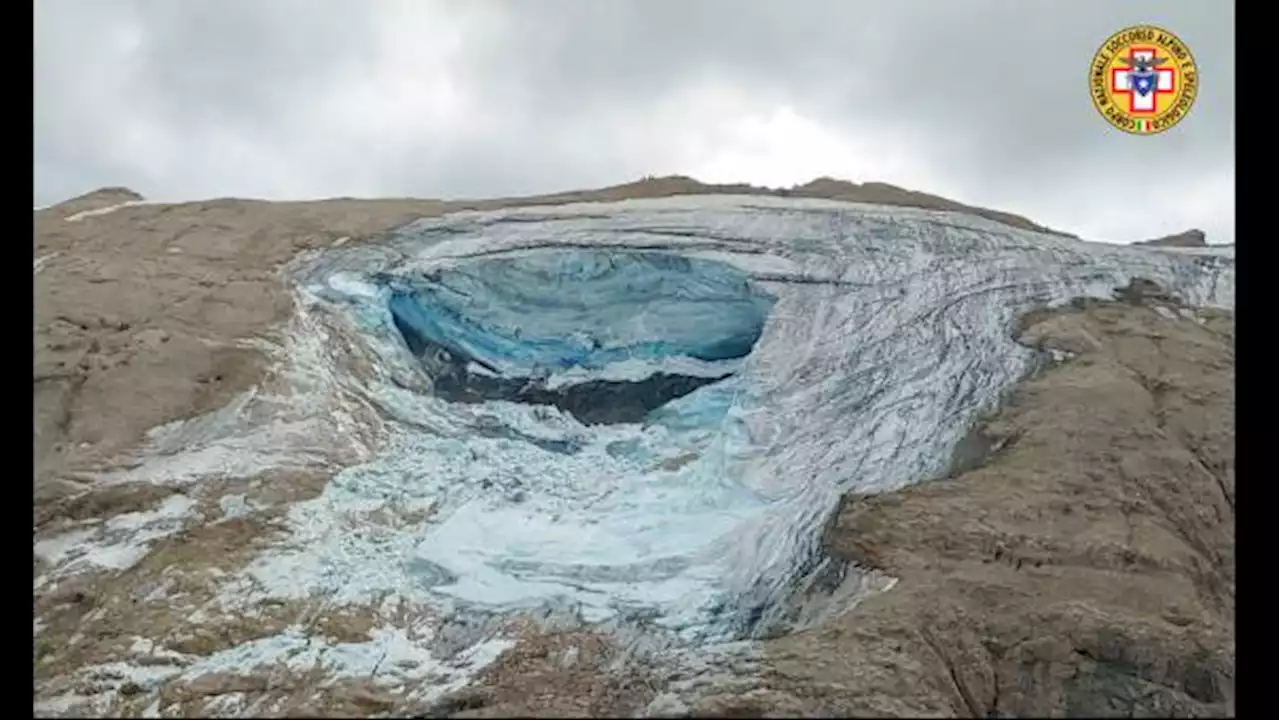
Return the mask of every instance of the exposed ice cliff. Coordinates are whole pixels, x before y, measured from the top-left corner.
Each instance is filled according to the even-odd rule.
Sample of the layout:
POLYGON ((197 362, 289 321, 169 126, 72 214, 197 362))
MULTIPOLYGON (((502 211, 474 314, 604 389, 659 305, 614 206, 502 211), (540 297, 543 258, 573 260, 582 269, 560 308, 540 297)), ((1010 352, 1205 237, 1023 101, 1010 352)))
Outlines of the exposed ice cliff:
POLYGON ((730 374, 735 362, 747 356, 761 333, 773 301, 752 285, 748 275, 722 263, 652 252, 621 253, 577 249, 568 251, 532 251, 517 257, 486 258, 414 277, 377 276, 373 282, 391 289, 387 304, 396 329, 430 376, 435 396, 454 401, 505 400, 558 407, 587 424, 644 421, 648 412, 730 374))
POLYGON ((587 620, 646 617, 691 639, 747 636, 783 614, 786 598, 816 570, 820 527, 843 492, 888 490, 940 475, 972 420, 1043 358, 1011 340, 1012 321, 1019 312, 1083 295, 1106 297, 1135 277, 1150 278, 1190 304, 1230 307, 1234 301, 1234 258, 1092 243, 1017 229, 964 215, 813 200, 707 196, 458 214, 415 222, 376 243, 339 247, 302 257, 291 270, 304 316, 324 314, 337 341, 373 361, 368 372, 340 366, 333 348, 304 335, 316 322, 295 322, 289 360, 298 376, 335 378, 386 418, 387 439, 370 459, 338 473, 322 496, 292 509, 293 542, 261 556, 248 570, 263 592, 281 595, 329 594, 337 601, 402 593, 484 613, 553 605, 572 608, 587 620), (431 514, 423 528, 351 527, 350 516, 388 504, 431 514))

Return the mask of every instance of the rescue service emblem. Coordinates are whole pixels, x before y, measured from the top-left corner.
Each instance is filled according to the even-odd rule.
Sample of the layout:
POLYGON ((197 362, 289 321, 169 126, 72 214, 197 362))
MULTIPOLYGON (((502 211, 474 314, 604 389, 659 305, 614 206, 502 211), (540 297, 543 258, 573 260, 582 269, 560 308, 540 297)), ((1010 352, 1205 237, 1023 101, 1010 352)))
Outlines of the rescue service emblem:
POLYGON ((1156 134, 1169 129, 1185 118, 1196 99, 1199 79, 1196 64, 1190 51, 1180 39, 1169 31, 1151 25, 1141 25, 1123 29, 1106 40, 1096 53, 1090 66, 1089 83, 1093 105, 1113 127, 1132 134, 1156 134))

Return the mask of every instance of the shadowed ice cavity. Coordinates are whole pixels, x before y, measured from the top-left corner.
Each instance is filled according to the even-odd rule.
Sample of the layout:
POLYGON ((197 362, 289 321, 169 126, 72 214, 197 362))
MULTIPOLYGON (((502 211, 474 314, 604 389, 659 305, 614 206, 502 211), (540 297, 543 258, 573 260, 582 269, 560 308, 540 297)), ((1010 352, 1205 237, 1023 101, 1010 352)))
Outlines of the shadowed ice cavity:
POLYGON ((434 394, 449 401, 476 403, 501 400, 558 407, 586 424, 638 422, 669 401, 728 376, 732 361, 744 359, 760 335, 773 300, 754 287, 746 274, 722 263, 651 252, 626 253, 573 250, 565 252, 538 252, 515 258, 490 258, 401 279, 376 278, 391 288, 388 306, 395 327, 433 381, 434 394), (696 375, 676 372, 680 361, 696 375))
POLYGON ((319 499, 294 508, 295 551, 265 557, 254 569, 259 582, 280 592, 330 592, 337 600, 405 592, 449 604, 503 610, 566 602, 578 606, 587 619, 640 614, 695 638, 747 634, 786 615, 787 602, 819 568, 821 527, 843 492, 882 492, 939 475, 974 418, 1039 361, 1011 338, 1014 318, 1024 310, 1081 296, 1107 297, 1134 277, 1149 277, 1191 304, 1229 306, 1234 302, 1234 259, 1098 244, 1027 232, 964 216, 823 202, 750 198, 682 198, 455 215, 416 222, 376 244, 332 250, 308 259, 295 275, 310 302, 346 319, 378 371, 363 392, 393 421, 391 439, 378 457, 337 474, 319 499), (378 507, 421 511, 419 524, 350 529, 349 516, 378 507))

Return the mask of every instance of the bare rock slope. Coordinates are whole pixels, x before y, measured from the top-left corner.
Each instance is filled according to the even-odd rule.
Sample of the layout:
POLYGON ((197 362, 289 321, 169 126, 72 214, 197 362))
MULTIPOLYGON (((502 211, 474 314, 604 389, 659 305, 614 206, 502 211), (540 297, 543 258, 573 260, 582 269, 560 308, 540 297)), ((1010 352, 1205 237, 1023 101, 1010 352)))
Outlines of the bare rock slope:
MULTIPOLYGON (((888 495, 846 497, 826 536, 829 553, 899 578, 896 587, 811 630, 766 641, 752 683, 673 690, 663 675, 625 666, 617 648, 593 637, 534 635, 504 652, 476 684, 427 709, 359 680, 323 683, 303 670, 248 679, 217 672, 156 687, 164 712, 209 714, 228 698, 264 714, 356 714, 427 711, 461 715, 568 714, 858 714, 961 716, 1178 714, 1223 716, 1234 710, 1234 477, 1233 320, 1229 313, 1182 308, 1149 287, 1134 285, 1115 302, 1088 302, 1024 317, 1021 341, 1070 353, 1072 358, 1023 384, 975 434, 953 476, 888 495)), ((277 270, 301 252, 355 242, 424 216, 466 209, 716 192, 785 194, 964 210, 964 206, 882 185, 820 180, 783 193, 744 186, 703 186, 687 178, 659 178, 603 190, 493 201, 364 200, 276 203, 230 199, 171 205, 150 205, 128 189, 105 189, 34 213, 33 448, 36 540, 86 521, 99 522, 170 502, 172 490, 139 483, 96 487, 85 473, 106 469, 155 426, 215 410, 260 381, 268 361, 250 340, 268 333, 292 311, 277 270)), ((231 517, 164 538, 134 569, 91 582, 73 577, 37 588, 36 682, 47 696, 109 697, 105 704, 65 705, 69 712, 137 714, 154 701, 130 679, 83 680, 75 672, 133 652, 158 667, 167 657, 135 638, 167 636, 173 652, 195 658, 304 623, 341 642, 359 643, 375 620, 310 601, 273 605, 202 630, 185 610, 214 601, 218 576, 237 567, 266 540, 289 503, 316 495, 328 477, 301 475, 266 483, 233 477, 196 499, 215 510, 228 487, 271 509, 253 518, 231 517), (147 597, 162 585, 181 599, 148 605, 147 597)), ((987 217, 1024 228, 1043 229, 1021 218, 983 210, 987 217)))

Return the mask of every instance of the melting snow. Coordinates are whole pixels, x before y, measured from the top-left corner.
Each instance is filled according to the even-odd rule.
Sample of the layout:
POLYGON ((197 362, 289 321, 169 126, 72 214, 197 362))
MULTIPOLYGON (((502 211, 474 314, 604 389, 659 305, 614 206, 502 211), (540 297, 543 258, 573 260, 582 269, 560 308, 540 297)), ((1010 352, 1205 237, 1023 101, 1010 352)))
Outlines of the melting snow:
MULTIPOLYGON (((106 711, 125 685, 135 685, 144 692, 155 692, 165 682, 185 683, 212 674, 243 676, 285 668, 302 674, 320 668, 329 681, 343 678, 366 679, 383 686, 407 689, 406 700, 428 702, 466 685, 478 671, 491 663, 514 642, 503 638, 488 638, 446 661, 435 657, 424 647, 426 638, 410 638, 402 628, 376 628, 370 634, 372 639, 358 643, 337 643, 309 633, 295 625, 276 635, 266 636, 202 658, 165 649, 144 638, 136 638, 129 651, 138 662, 118 661, 79 668, 75 673, 77 690, 92 688, 92 694, 67 693, 37 700, 33 709, 43 713, 62 714, 84 706, 99 714, 106 711)), ((216 698, 210 712, 229 715, 242 715, 244 694, 229 693, 216 698)), ((158 716, 160 709, 158 698, 143 715, 158 716)))
POLYGON ((39 273, 47 263, 59 255, 61 253, 53 252, 34 259, 33 262, 33 274, 39 273))
MULTIPOLYGON (((78 570, 87 565, 100 569, 123 570, 133 566, 149 552, 151 542, 180 530, 195 505, 195 501, 185 495, 175 494, 170 496, 155 510, 122 514, 88 528, 77 529, 35 542, 33 548, 35 554, 54 566, 54 572, 60 575, 78 570)), ((42 576, 37 585, 49 578, 42 576)))
POLYGON ((256 668, 281 665, 302 673, 318 666, 328 669, 334 678, 367 678, 383 684, 398 685, 432 679, 425 691, 435 696, 461 686, 473 672, 492 662, 502 652, 514 644, 511 640, 498 638, 482 642, 450 661, 440 661, 423 647, 423 643, 409 638, 403 629, 375 629, 369 641, 360 643, 332 643, 304 632, 303 628, 293 627, 281 633, 242 644, 195 662, 182 671, 182 677, 189 680, 210 673, 246 674, 256 668))
POLYGON ((138 200, 134 200, 100 208, 82 211, 71 215, 65 218, 65 222, 77 222, 87 218, 109 214, 126 207, 150 204, 156 204, 156 201, 138 200))
POLYGON ((246 500, 246 496, 242 494, 237 494, 233 495, 225 495, 219 499, 219 505, 224 518, 230 519, 243 517, 251 513, 253 508, 246 500))

